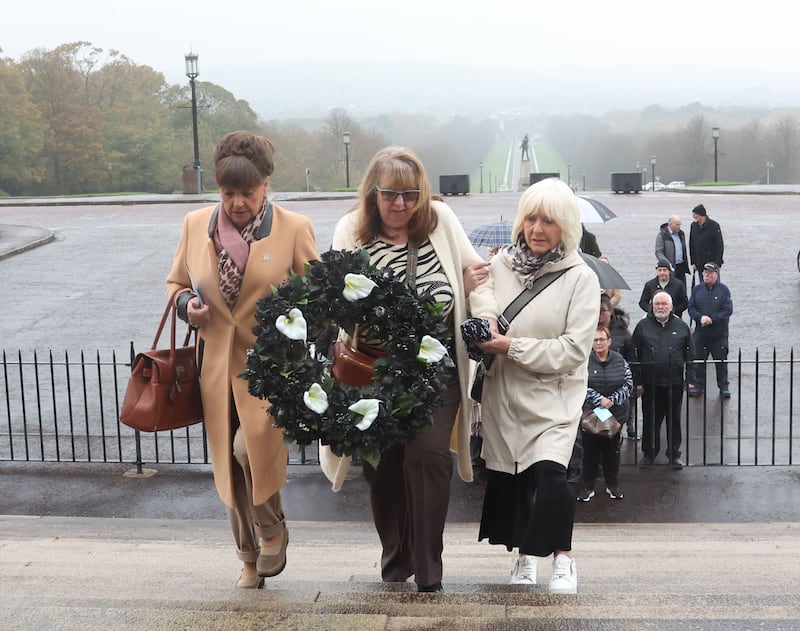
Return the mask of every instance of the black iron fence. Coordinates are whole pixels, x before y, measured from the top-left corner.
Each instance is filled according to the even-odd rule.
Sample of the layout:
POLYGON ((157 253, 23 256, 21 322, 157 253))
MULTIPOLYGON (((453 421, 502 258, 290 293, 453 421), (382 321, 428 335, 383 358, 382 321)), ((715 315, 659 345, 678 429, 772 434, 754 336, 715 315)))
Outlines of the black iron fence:
MULTIPOLYGON (((97 351, 92 357, 82 352, 78 356, 18 352, 11 354, 3 351, 0 378, 3 400, 0 406, 0 461, 83 462, 109 462, 130 463, 140 468, 146 463, 209 464, 209 456, 203 424, 176 431, 152 434, 139 433, 121 424, 118 417, 130 370, 130 361, 119 361, 116 352, 104 360, 97 351)), ((712 362, 697 363, 695 370, 708 370, 706 392, 700 397, 685 397, 683 405, 683 456, 688 465, 794 465, 800 457, 800 445, 795 436, 795 361, 793 349, 783 356, 773 349, 766 357, 758 350, 747 360, 740 350, 735 360, 728 361, 732 398, 722 398, 712 384, 716 383, 712 362)), ((317 450, 292 448, 289 457, 290 464, 318 463, 317 450)), ((629 447, 623 450, 623 464, 636 464, 640 450, 629 447)), ((638 410, 635 416, 637 427, 642 422, 638 410)))

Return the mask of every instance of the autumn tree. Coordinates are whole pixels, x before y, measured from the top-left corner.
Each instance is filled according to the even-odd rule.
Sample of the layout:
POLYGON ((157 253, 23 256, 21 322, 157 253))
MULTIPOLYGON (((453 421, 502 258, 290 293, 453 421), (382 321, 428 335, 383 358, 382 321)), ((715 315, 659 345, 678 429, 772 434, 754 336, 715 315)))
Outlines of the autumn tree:
POLYGON ((32 100, 26 88, 22 74, 9 60, 0 59, 0 192, 5 191, 10 194, 16 195, 39 183, 44 176, 44 170, 39 163, 39 156, 44 144, 44 126, 37 106, 32 100))

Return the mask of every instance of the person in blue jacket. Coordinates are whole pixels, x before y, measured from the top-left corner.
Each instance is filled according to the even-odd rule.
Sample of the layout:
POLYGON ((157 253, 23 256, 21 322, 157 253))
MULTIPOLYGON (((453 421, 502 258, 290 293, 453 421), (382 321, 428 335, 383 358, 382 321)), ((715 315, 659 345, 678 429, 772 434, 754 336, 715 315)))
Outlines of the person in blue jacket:
MULTIPOLYGON (((706 263, 702 269, 703 283, 698 285, 692 290, 688 306, 689 316, 696 324, 693 336, 697 359, 706 359, 710 353, 715 362, 717 383, 722 398, 730 398, 731 394, 728 379, 727 360, 729 345, 729 320, 733 312, 733 304, 729 288, 719 280, 719 266, 715 263, 706 263)), ((694 378, 688 392, 689 396, 698 396, 704 393, 706 381, 706 375, 703 366, 695 366, 694 378)))

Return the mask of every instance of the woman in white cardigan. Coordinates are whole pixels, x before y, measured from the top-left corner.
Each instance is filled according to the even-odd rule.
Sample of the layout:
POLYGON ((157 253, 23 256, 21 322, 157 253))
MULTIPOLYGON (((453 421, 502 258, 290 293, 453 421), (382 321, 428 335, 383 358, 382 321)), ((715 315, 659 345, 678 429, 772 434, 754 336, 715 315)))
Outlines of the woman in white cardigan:
MULTIPOLYGON (((464 276, 471 286, 487 277, 486 265, 474 249, 456 216, 448 206, 432 196, 430 184, 421 161, 411 150, 400 147, 389 147, 380 151, 372 158, 360 187, 357 205, 338 222, 333 239, 333 248, 342 250, 367 249, 373 264, 381 268, 390 267, 400 280, 405 280, 409 246, 417 250, 416 289, 419 294, 429 290, 436 300, 445 304, 444 315, 453 331, 467 316, 464 276)), ((457 452, 458 471, 463 480, 472 481, 472 471, 469 447, 469 362, 464 344, 455 342, 448 348, 456 366, 449 384, 442 393, 443 405, 434 412, 433 427, 420 433, 407 445, 393 447, 383 452, 377 470, 364 463, 364 473, 369 485, 373 517, 383 548, 381 564, 382 580, 389 582, 404 582, 413 575, 420 592, 442 591, 442 538, 448 507, 453 465, 450 447, 457 452)), ((350 458, 338 459, 327 449, 321 449, 323 469, 337 491, 346 476, 350 458)))

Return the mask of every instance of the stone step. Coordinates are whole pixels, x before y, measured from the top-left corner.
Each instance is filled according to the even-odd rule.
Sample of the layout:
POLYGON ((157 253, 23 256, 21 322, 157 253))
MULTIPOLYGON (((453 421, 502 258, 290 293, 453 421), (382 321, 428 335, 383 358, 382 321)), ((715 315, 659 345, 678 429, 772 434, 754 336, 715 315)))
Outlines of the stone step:
POLYGON ((574 544, 579 572, 579 595, 559 596, 546 594, 550 561, 539 562, 539 585, 532 588, 506 585, 514 557, 503 548, 476 542, 477 524, 449 524, 445 534, 445 594, 418 594, 413 583, 389 584, 378 581, 379 545, 371 522, 291 522, 288 568, 259 591, 233 588, 240 566, 234 555, 226 522, 219 520, 155 520, 0 516, 0 625, 4 629, 305 629, 474 629, 605 628, 794 628, 800 617, 800 524, 612 524, 575 526, 574 544))

